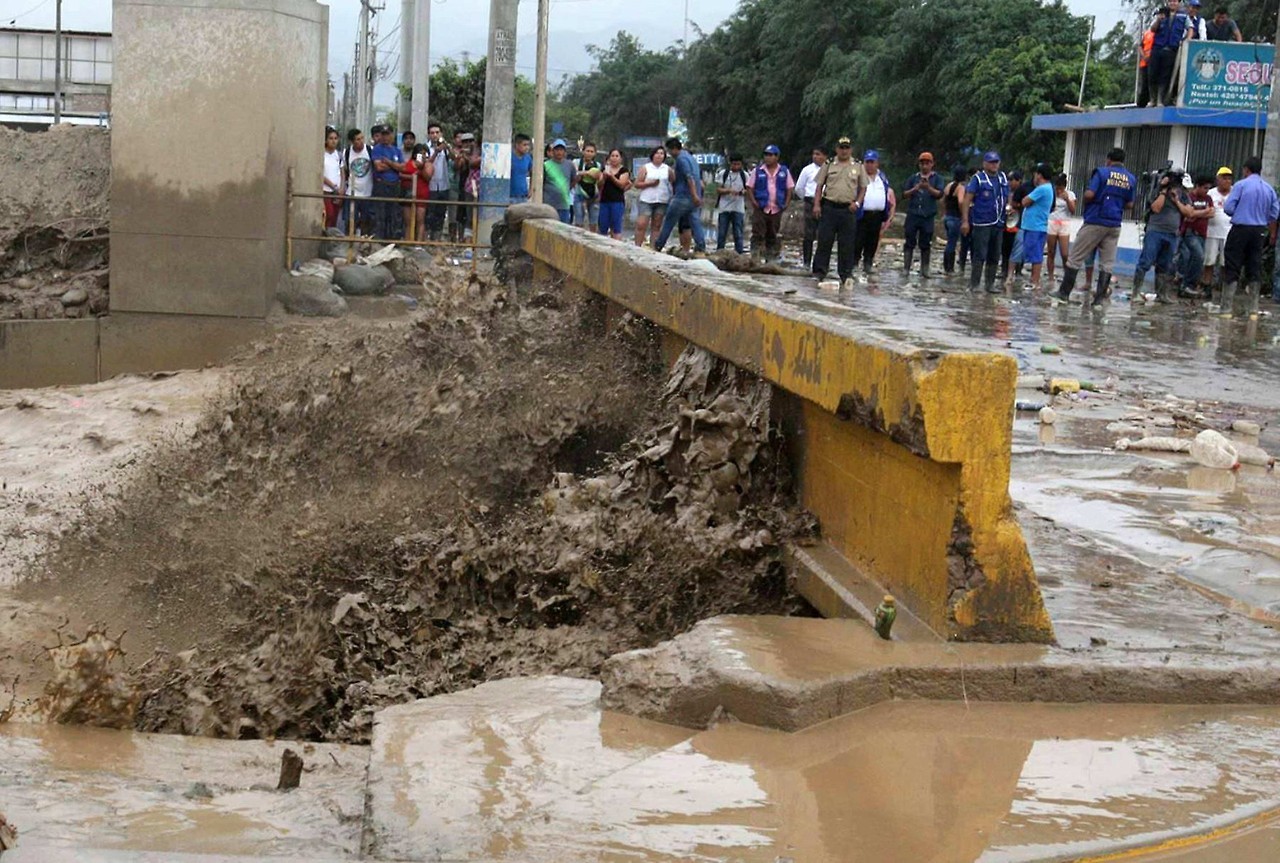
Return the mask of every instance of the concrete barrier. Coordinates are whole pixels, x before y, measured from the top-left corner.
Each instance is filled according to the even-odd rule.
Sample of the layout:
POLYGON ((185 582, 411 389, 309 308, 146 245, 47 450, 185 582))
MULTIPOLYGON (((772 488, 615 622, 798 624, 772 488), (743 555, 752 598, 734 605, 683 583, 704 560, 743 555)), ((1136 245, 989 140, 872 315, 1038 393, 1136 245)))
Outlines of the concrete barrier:
MULTIPOLYGON (((783 419, 794 442, 802 502, 819 518, 826 540, 857 572, 896 594, 926 625, 943 637, 976 640, 1050 642, 1053 634, 1021 531, 1014 517, 1008 492, 1016 363, 1005 355, 923 349, 860 330, 854 309, 838 315, 749 277, 709 271, 706 262, 685 262, 540 219, 523 223, 522 246, 534 259, 536 274, 553 272, 770 381, 782 393, 783 419)), ((813 591, 820 611, 831 616, 837 610, 821 607, 832 592, 813 591)))

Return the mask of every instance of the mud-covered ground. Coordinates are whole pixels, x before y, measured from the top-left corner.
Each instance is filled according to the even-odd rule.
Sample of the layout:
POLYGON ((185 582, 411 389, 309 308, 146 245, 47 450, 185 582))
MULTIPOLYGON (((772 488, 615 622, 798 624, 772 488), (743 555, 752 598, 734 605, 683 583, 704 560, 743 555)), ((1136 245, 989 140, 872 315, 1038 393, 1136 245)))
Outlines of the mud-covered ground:
POLYGON ((82 317, 104 313, 107 307, 110 162, 110 135, 106 129, 62 125, 43 133, 0 128, 0 319, 34 319, 82 317))
POLYGON ((646 325, 626 319, 605 339, 592 309, 560 306, 550 294, 515 304, 485 281, 429 283, 421 315, 409 322, 290 327, 234 365, 227 390, 204 415, 193 435, 172 438, 138 459, 130 481, 64 535, 22 591, 24 601, 75 606, 114 639, 123 628, 126 656, 107 668, 111 644, 95 638, 85 672, 40 705, 52 717, 217 736, 365 740, 374 708, 502 677, 553 672, 590 676, 609 654, 665 639, 707 616, 732 611, 799 611, 779 563, 779 543, 812 529, 793 501, 770 419, 769 389, 701 353, 687 353, 667 380, 646 325))

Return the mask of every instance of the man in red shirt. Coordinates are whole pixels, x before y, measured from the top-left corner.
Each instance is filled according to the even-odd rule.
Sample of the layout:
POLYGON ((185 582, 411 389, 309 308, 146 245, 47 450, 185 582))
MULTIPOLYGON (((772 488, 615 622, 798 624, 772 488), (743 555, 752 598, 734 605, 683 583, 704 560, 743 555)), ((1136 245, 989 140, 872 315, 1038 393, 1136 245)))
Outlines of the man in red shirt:
POLYGON ((1196 177, 1194 186, 1188 193, 1188 209, 1179 208, 1183 213, 1179 233, 1179 270, 1182 280, 1178 293, 1179 297, 1197 299, 1203 296, 1198 286, 1202 273, 1205 251, 1205 244, 1209 223, 1214 213, 1214 205, 1208 191, 1214 184, 1214 179, 1207 176, 1196 177))

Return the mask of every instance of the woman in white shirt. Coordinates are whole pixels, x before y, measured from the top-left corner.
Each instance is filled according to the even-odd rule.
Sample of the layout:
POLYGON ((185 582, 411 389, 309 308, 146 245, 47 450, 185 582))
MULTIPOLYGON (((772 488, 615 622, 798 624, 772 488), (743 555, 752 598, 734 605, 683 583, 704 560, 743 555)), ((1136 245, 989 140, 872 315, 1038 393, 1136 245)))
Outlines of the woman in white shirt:
POLYGON ((1055 260, 1060 254, 1064 269, 1067 263, 1070 239, 1070 219, 1076 213, 1077 197, 1067 186, 1068 179, 1066 174, 1060 174, 1055 181, 1053 205, 1049 216, 1048 229, 1048 246, 1046 252, 1048 279, 1053 282, 1055 275, 1055 260))
POLYGON ((338 150, 339 136, 337 130, 331 127, 326 127, 322 179, 324 214, 324 226, 328 228, 336 226, 341 209, 342 155, 338 150))
POLYGON ((646 234, 650 233, 654 242, 661 230, 667 207, 672 195, 671 168, 666 163, 666 151, 664 147, 657 147, 650 153, 650 161, 640 168, 633 186, 639 190, 639 210, 636 224, 635 243, 638 247, 644 245, 646 234))

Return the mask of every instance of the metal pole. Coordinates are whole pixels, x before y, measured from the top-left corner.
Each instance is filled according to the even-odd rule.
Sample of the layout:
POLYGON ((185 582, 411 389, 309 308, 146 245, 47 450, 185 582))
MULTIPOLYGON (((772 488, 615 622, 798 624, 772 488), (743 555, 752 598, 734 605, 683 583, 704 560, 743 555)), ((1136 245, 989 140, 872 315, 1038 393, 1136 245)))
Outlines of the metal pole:
POLYGON ((397 125, 400 131, 412 130, 416 133, 425 136, 425 129, 419 129, 411 123, 411 101, 408 93, 412 87, 412 60, 413 56, 415 0, 401 0, 400 55, 396 109, 397 117, 397 125))
POLYGON ((1085 106, 1083 100, 1087 75, 1088 65, 1091 54, 1092 41, 1096 22, 1096 16, 1090 16, 1090 25, 1088 39, 1086 45, 1086 52, 1078 96, 1077 105, 1082 108, 1085 106))
POLYGON ((547 54, 550 0, 538 0, 537 52, 534 112, 532 134, 534 138, 531 185, 531 202, 542 202, 544 172, 544 153, 546 138, 547 54))
POLYGON ((375 116, 374 109, 374 103, 376 84, 378 79, 377 66, 377 44, 369 44, 369 62, 367 74, 367 84, 365 93, 366 99, 365 111, 367 119, 367 123, 372 124, 375 116))
POLYGON ((689 18, 689 0, 685 0, 684 7, 683 32, 682 43, 682 49, 681 53, 682 57, 687 55, 689 18))
POLYGON ((62 0, 56 1, 55 46, 55 64, 54 103, 54 124, 61 123, 62 107, 62 44, 63 40, 62 33, 62 0))
POLYGON ((355 126, 368 135, 369 116, 366 112, 367 99, 366 92, 369 88, 368 78, 369 60, 369 0, 362 0, 359 24, 359 39, 357 48, 356 83, 355 126))
POLYGON ((412 86, 413 96, 411 108, 412 120, 412 127, 417 133, 419 140, 426 140, 425 136, 430 120, 430 13, 433 0, 416 0, 413 24, 414 29, 412 67, 412 86))
MULTIPOLYGON (((510 202, 512 129, 515 89, 515 58, 518 0, 490 0, 490 35, 486 68, 486 79, 482 141, 482 156, 479 200, 486 204, 506 204, 510 202)), ((493 225, 504 217, 501 207, 486 206, 479 208, 478 229, 486 237, 490 235, 493 225)))
MULTIPOLYGON (((1280 87, 1272 83, 1267 114, 1268 118, 1267 132, 1263 137, 1263 175, 1270 183, 1275 183, 1280 174, 1280 87)), ((1277 17, 1277 38, 1280 38, 1280 15, 1277 17)), ((1254 154, 1258 153, 1255 146, 1254 154)))

